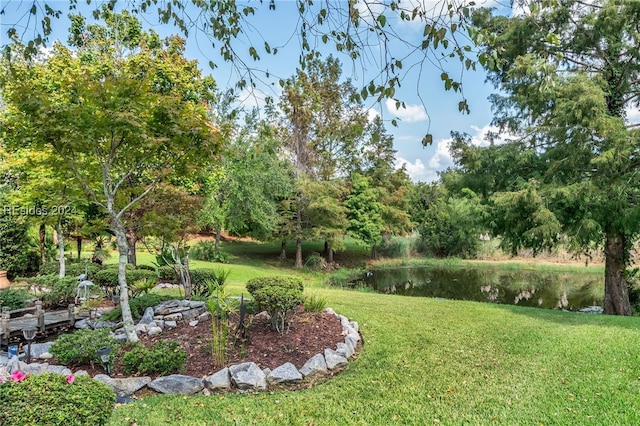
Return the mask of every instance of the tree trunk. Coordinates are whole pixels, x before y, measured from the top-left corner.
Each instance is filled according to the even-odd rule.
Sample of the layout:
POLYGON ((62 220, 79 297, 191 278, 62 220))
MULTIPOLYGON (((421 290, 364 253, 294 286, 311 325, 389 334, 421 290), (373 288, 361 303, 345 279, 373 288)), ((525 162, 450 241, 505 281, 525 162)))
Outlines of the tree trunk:
POLYGON ((286 240, 282 240, 281 242, 281 246, 279 258, 284 261, 285 260, 287 259, 286 250, 286 246, 287 242, 286 240))
POLYGON ((64 245, 64 238, 63 238, 61 222, 59 220, 57 225, 56 230, 58 244, 59 276, 60 278, 64 278, 66 274, 65 254, 64 245))
POLYGON ((333 264, 334 262, 334 251, 330 242, 326 241, 325 244, 325 249, 326 253, 325 257, 328 264, 333 264))
POLYGON ((134 231, 129 231, 126 235, 127 242, 128 246, 127 257, 127 262, 133 266, 133 267, 137 267, 137 263, 136 244, 138 240, 138 237, 134 231))
POLYGON ((630 304, 627 285, 624 275, 626 268, 626 238, 624 234, 620 232, 613 231, 606 234, 605 249, 605 290, 604 313, 607 314, 628 316, 632 315, 632 310, 630 304))
POLYGON ((45 244, 46 240, 46 225, 42 222, 39 227, 39 237, 40 253, 41 263, 43 266, 46 262, 46 248, 45 244))
POLYGON ((118 281, 120 292, 120 304, 124 326, 128 341, 132 343, 138 342, 138 337, 136 332, 129 301, 128 288, 126 280, 126 270, 127 258, 129 250, 126 232, 119 219, 115 218, 112 221, 113 230, 116 236, 116 240, 119 254, 118 273, 118 281))
POLYGON ((377 260, 377 249, 375 245, 371 247, 371 259, 373 260, 377 260))
POLYGON ((302 239, 297 237, 296 242, 296 250, 295 263, 294 267, 297 268, 301 268, 303 267, 302 258, 302 239))
POLYGON ((220 228, 215 230, 215 251, 218 252, 219 250, 221 238, 221 233, 222 231, 221 226, 220 228))
POLYGON ((80 236, 76 236, 77 252, 79 262, 81 258, 82 246, 82 237, 80 236))

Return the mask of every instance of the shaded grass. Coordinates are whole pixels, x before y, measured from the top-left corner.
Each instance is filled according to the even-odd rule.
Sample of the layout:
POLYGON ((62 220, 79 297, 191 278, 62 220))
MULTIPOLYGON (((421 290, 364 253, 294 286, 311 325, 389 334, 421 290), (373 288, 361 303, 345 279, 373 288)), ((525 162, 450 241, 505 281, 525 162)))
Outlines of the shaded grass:
POLYGON ((139 424, 149 425, 168 424, 209 425, 214 424, 323 425, 372 424, 490 424, 521 425, 558 424, 567 425, 638 424, 640 420, 640 348, 634 343, 640 340, 639 319, 583 315, 529 308, 488 305, 479 303, 371 294, 335 289, 317 289, 335 310, 360 322, 365 341, 364 349, 346 371, 308 390, 202 396, 160 396, 117 408, 111 420, 110 425, 139 424))

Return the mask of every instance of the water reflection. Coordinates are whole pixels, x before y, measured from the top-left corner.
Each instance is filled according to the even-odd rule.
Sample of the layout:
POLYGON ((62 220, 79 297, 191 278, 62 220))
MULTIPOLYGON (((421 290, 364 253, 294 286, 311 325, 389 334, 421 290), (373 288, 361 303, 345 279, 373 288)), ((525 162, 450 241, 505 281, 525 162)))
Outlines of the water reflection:
POLYGON ((587 306, 602 305, 604 291, 601 277, 596 274, 582 274, 501 270, 497 269, 417 267, 401 267, 380 269, 369 271, 362 276, 360 282, 380 293, 479 301, 556 309, 578 310, 587 306))

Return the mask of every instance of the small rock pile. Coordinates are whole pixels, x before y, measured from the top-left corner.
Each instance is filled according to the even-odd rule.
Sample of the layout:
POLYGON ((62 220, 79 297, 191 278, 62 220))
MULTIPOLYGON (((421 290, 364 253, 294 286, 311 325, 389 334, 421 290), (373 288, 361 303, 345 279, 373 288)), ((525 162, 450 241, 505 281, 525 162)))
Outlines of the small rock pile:
MULTIPOLYGON (((93 378, 111 386, 119 397, 129 397, 146 387, 158 393, 186 395, 200 393, 207 395, 217 391, 245 390, 264 390, 275 385, 300 383, 304 380, 326 375, 331 371, 338 371, 346 367, 350 358, 354 356, 361 340, 358 323, 338 314, 331 307, 324 310, 334 315, 341 321, 344 342, 339 342, 336 348, 325 348, 324 352, 312 356, 299 371, 292 363, 288 362, 272 370, 262 369, 252 361, 226 367, 207 377, 199 378, 177 374, 160 377, 153 380, 149 377, 112 378, 104 374, 98 374, 93 378)), ((171 300, 146 310, 143 317, 136 326, 137 332, 152 335, 160 334, 164 329, 174 327, 180 322, 187 322, 195 326, 197 322, 208 318, 209 314, 204 303, 184 300, 171 300)), ((39 374, 50 372, 66 375, 72 374, 71 370, 63 366, 35 363, 27 364, 13 357, 6 366, 4 372, 10 374, 16 370, 32 374, 39 374)), ((32 346, 32 358, 46 359, 51 357, 48 351, 52 342, 32 346)), ((120 340, 125 337, 122 329, 116 329, 115 336, 120 340)), ((88 374, 84 371, 75 371, 75 375, 88 374)), ((87 327, 94 328, 91 323, 85 323, 87 327)))

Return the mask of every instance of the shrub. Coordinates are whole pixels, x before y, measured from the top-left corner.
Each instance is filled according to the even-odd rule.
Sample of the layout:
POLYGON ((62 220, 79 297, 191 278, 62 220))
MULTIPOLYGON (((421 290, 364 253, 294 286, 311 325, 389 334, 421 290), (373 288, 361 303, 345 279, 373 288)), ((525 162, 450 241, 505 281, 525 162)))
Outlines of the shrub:
POLYGON ((10 278, 20 275, 26 275, 27 273, 37 271, 39 266, 39 256, 37 247, 32 239, 28 236, 28 223, 24 217, 13 216, 5 214, 0 214, 0 270, 7 270, 10 278))
POLYGON ((78 281, 76 277, 66 276, 68 277, 61 278, 56 274, 49 274, 47 275, 39 275, 34 277, 30 277, 25 279, 30 285, 34 285, 45 288, 48 290, 42 293, 42 299, 45 306, 66 305, 73 303, 77 292, 78 281))
MULTIPOLYGON (((129 300, 129 305, 131 309, 133 318, 136 319, 140 319, 143 315, 146 308, 155 306, 164 301, 174 299, 170 296, 166 295, 161 295, 153 293, 149 293, 129 300)), ((120 320, 122 316, 121 307, 117 306, 116 308, 105 314, 100 318, 103 321, 116 321, 120 320)))
POLYGON ((377 249, 379 255, 389 258, 406 258, 410 257, 412 246, 413 248, 414 241, 406 237, 393 236, 385 238, 383 242, 377 249))
POLYGON ((219 250, 216 251, 215 242, 211 241, 202 241, 197 243, 194 247, 190 249, 189 254, 190 258, 197 260, 212 262, 225 263, 227 262, 227 255, 219 250))
POLYGON ((303 284, 301 279, 295 277, 289 276, 275 276, 273 277, 260 277, 254 278, 248 281, 246 285, 248 292, 252 294, 256 291, 263 287, 268 286, 274 285, 286 288, 298 289, 301 293, 304 289, 303 284))
MULTIPOLYGON (((50 349, 50 353, 56 357, 61 364, 72 366, 102 364, 101 360, 96 353, 98 349, 107 346, 113 349, 116 344, 115 339, 110 336, 110 330, 104 328, 92 330, 79 330, 70 334, 64 334, 57 338, 50 349)), ((113 351, 111 356, 113 357, 113 351)))
POLYGON ((192 296, 207 298, 212 294, 212 289, 216 286, 223 286, 227 279, 230 271, 215 269, 202 269, 190 271, 192 290, 192 296))
POLYGON ((327 304, 327 299, 316 294, 311 294, 313 295, 308 295, 304 296, 303 300, 304 310, 308 312, 321 312, 326 308, 327 304))
POLYGON ((163 266, 157 267, 157 273, 161 281, 177 282, 178 280, 176 276, 175 270, 170 266, 164 265, 166 266, 163 266))
POLYGON ((68 377, 58 374, 47 373, 36 376, 27 376, 24 380, 17 382, 9 382, 0 384, 0 424, 7 425, 62 425, 69 426, 102 425, 106 424, 113 410, 115 401, 115 393, 111 387, 95 380, 88 376, 68 377))
POLYGON ((170 340, 161 340, 154 343, 148 348, 141 344, 135 344, 132 349, 126 352, 123 356, 121 361, 124 371, 129 374, 138 373, 146 374, 157 373, 164 375, 176 372, 183 371, 187 358, 186 352, 180 348, 178 342, 170 340))
MULTIPOLYGON (((118 267, 108 267, 96 273, 94 279, 94 283, 101 287, 108 296, 112 295, 117 292, 118 286, 118 267)), ((125 273, 126 279, 128 284, 131 284, 137 281, 142 281, 144 280, 152 282, 154 286, 157 284, 158 276, 155 271, 151 271, 146 269, 130 269, 128 268, 125 273)))
POLYGON ((33 297, 26 291, 22 289, 6 289, 4 290, 0 290, 0 307, 9 307, 10 310, 19 309, 26 307, 28 303, 33 297))
MULTIPOLYGON (((99 265, 95 263, 67 263, 65 265, 65 273, 67 277, 73 277, 77 279, 78 276, 87 272, 89 280, 93 280, 94 275, 103 268, 99 265)), ((39 275, 59 274, 59 262, 55 261, 50 261, 40 267, 39 275)))
POLYGON ((283 333, 287 331, 291 319, 295 313, 298 306, 302 304, 303 285, 301 280, 294 277, 281 276, 279 277, 263 277, 251 279, 247 284, 247 288, 253 297, 259 309, 266 310, 270 315, 272 325, 278 333, 283 333))
POLYGON ((306 259, 305 264, 306 267, 312 270, 322 270, 326 268, 327 264, 326 260, 319 254, 321 253, 314 252, 306 259))

